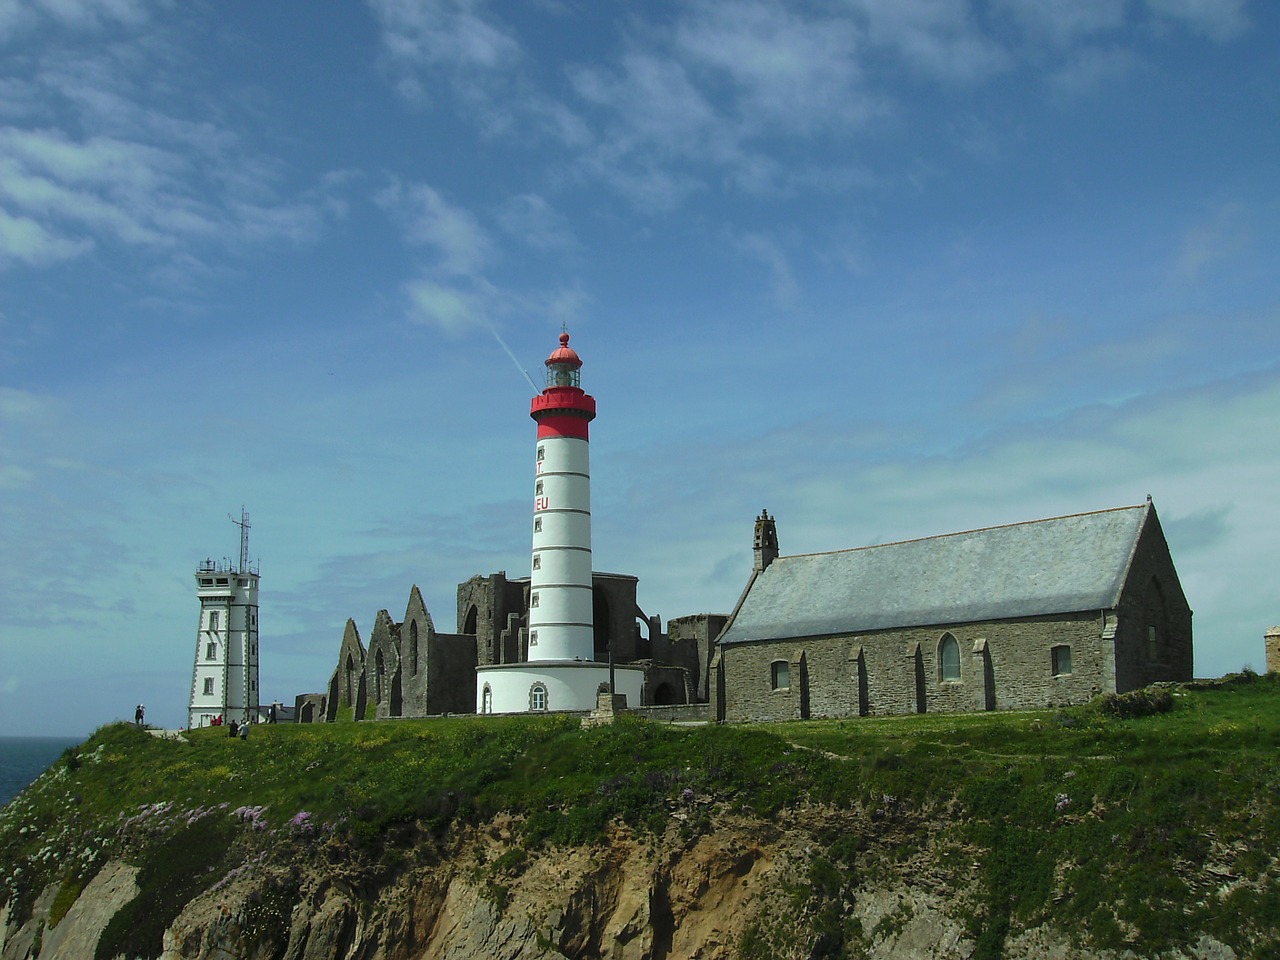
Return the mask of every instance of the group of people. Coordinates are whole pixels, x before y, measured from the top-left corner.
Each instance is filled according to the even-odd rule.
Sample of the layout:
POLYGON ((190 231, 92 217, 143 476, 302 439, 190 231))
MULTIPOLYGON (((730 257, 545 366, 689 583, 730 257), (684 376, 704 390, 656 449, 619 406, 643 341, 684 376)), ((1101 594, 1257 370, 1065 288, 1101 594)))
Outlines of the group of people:
MULTIPOLYGON (((238 737, 242 740, 247 740, 250 726, 249 722, 239 723, 233 719, 227 723, 229 737, 234 738, 238 737)), ((220 714, 211 721, 211 726, 224 726, 224 717, 220 714)))

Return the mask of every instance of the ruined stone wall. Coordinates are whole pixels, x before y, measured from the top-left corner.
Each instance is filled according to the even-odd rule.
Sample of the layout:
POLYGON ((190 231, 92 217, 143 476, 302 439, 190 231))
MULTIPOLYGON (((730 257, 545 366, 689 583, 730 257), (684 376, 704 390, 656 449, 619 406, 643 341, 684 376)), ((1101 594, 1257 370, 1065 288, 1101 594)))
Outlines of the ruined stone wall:
POLYGON ((697 614, 668 620, 666 635, 655 639, 653 658, 656 662, 666 663, 687 669, 694 682, 693 699, 703 703, 710 699, 710 665, 713 654, 715 640, 723 629, 728 617, 722 614, 697 614))
POLYGON ((401 691, 400 636, 399 625, 391 617, 387 610, 383 609, 377 613, 366 657, 365 679, 366 699, 371 708, 366 710, 364 717, 379 719, 404 715, 401 691))
POLYGON ((459 634, 470 634, 476 636, 476 656, 478 665, 518 662, 518 652, 510 638, 503 636, 507 632, 509 615, 515 614, 524 626, 527 613, 527 581, 509 581, 503 570, 489 576, 475 576, 457 586, 457 629, 459 634))
POLYGON ((474 635, 432 633, 429 655, 429 680, 430 696, 426 712, 430 715, 449 713, 474 713, 476 709, 476 639, 474 635))
POLYGON ((593 608, 595 623, 595 644, 594 655, 597 661, 604 662, 608 660, 608 644, 612 641, 615 663, 626 663, 639 659, 645 654, 640 650, 639 632, 636 620, 638 611, 637 600, 637 578, 631 576, 595 573, 593 577, 593 608))

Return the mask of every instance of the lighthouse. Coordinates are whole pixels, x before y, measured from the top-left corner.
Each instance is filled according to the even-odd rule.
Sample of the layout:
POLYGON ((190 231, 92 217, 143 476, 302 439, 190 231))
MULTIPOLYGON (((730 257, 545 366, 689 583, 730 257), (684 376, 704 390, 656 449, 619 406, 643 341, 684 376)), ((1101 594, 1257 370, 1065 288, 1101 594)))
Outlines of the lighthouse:
POLYGON ((639 705, 644 676, 642 667, 614 667, 593 660, 594 642, 589 439, 589 425, 596 416, 596 400, 581 388, 582 359, 569 345, 569 333, 562 332, 558 346, 546 360, 546 386, 531 402, 530 415, 537 424, 534 478, 531 571, 528 600, 527 655, 521 663, 481 666, 477 671, 477 713, 495 713, 592 710, 599 692, 626 695, 629 706, 639 705))
POLYGON ((538 423, 535 471, 532 554, 528 630, 528 661, 533 662, 561 660, 589 661, 594 657, 589 454, 589 425, 596 412, 595 399, 580 388, 581 359, 569 345, 568 332, 560 335, 560 346, 546 359, 547 387, 532 400, 530 415, 538 423))

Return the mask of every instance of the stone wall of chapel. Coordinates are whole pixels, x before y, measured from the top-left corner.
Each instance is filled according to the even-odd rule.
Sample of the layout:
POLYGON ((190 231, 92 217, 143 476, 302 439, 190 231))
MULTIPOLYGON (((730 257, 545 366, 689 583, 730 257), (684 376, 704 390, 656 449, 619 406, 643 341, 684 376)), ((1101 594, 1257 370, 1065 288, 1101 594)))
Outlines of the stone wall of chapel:
POLYGON ((1115 644, 1116 650, 1115 691, 1126 692, 1159 681, 1190 681, 1193 676, 1192 612, 1182 591, 1162 530, 1152 517, 1140 537, 1131 562, 1129 575, 1116 610, 1115 644))
POLYGON ((745 721, 799 719, 806 699, 810 717, 858 716, 865 690, 865 713, 875 715, 929 712, 970 712, 988 709, 1034 709, 1084 703, 1099 693, 1111 691, 1113 643, 1103 636, 1104 618, 1100 612, 1057 616, 910 628, 862 634, 728 645, 722 649, 726 719, 745 721), (940 674, 939 645, 944 634, 950 632, 960 647, 961 680, 943 681, 940 674), (1054 676, 1053 647, 1070 647, 1071 673, 1054 676), (772 690, 773 662, 788 661, 790 682, 786 689, 772 690))

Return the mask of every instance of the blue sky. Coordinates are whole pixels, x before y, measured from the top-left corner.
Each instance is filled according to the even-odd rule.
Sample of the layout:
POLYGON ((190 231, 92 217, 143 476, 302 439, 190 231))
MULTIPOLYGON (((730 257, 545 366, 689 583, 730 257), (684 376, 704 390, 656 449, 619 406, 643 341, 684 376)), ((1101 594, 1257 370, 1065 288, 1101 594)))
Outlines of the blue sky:
POLYGON ((639 575, 641 607, 664 617, 731 609, 749 573, 752 521, 762 506, 776 515, 784 554, 835 549, 1142 502, 1153 495, 1195 616, 1197 673, 1263 666, 1262 634, 1279 616, 1280 444, 1280 6, 1245 0, 900 0, 617 2, 610 0, 374 0, 328 4, 123 0, 0 0, 0 728, 9 734, 82 734, 146 701, 153 722, 183 723, 196 633, 195 564, 239 550, 230 514, 248 508, 262 574, 263 698, 324 689, 349 615, 367 637, 380 607, 399 618, 417 582, 441 630, 454 629, 454 585, 477 572, 527 575, 533 444, 529 383, 567 323, 601 412, 592 429, 596 569, 639 575))

